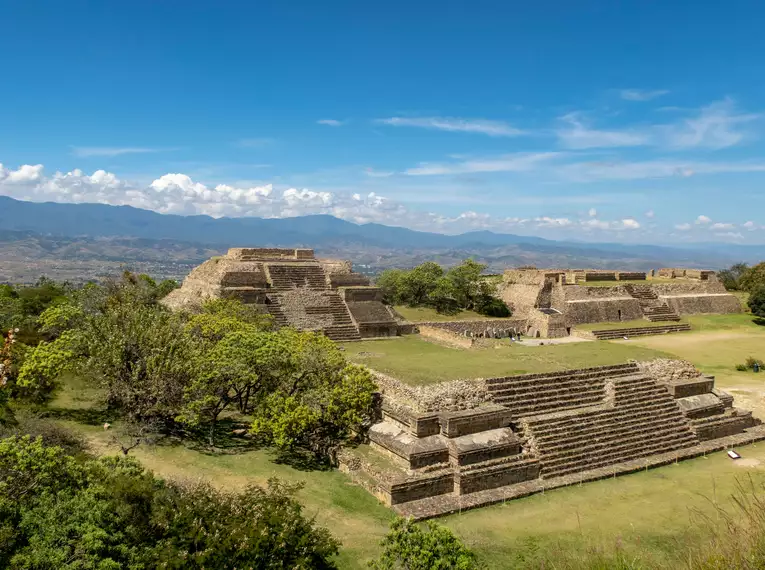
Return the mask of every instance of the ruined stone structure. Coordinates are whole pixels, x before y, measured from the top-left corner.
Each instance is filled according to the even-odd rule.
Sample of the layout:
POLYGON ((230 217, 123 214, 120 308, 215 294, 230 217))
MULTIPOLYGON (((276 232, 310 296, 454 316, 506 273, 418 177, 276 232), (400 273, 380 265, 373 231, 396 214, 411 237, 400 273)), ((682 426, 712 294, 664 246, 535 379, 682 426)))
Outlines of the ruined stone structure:
POLYGON ((499 290, 501 297, 511 308, 515 317, 527 319, 527 334, 554 337, 566 336, 577 324, 626 321, 644 319, 653 322, 678 322, 681 315, 701 313, 732 313, 742 311, 737 297, 729 294, 712 271, 667 269, 658 270, 661 281, 646 280, 647 274, 620 271, 515 269, 505 271, 499 290), (613 286, 587 286, 588 281, 615 281, 613 286), (645 281, 645 284, 618 283, 619 281, 645 281))
POLYGON ((209 298, 235 298, 271 314, 277 326, 292 326, 299 329, 321 331, 333 340, 344 341, 369 337, 396 336, 399 328, 393 314, 382 302, 382 294, 378 288, 370 286, 368 278, 353 272, 350 261, 315 259, 313 249, 275 249, 235 248, 228 251, 227 255, 211 259, 194 269, 184 281, 182 287, 170 293, 163 301, 168 307, 193 309, 209 298))
POLYGON ((456 382, 422 388, 412 387, 378 374, 382 397, 379 421, 369 429, 369 445, 341 452, 341 468, 399 514, 420 519, 523 496, 551 488, 637 471, 737 445, 765 439, 765 427, 748 412, 733 407, 733 397, 714 388, 714 380, 682 361, 661 360, 644 363, 628 363, 594 368, 456 382))

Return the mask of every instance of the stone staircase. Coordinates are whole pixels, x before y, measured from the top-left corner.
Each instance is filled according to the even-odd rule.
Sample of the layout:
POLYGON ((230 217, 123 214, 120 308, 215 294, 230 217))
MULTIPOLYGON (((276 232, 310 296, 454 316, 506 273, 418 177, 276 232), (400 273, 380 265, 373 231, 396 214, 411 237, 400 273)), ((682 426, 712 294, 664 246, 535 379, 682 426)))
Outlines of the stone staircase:
POLYGON ((317 305, 308 305, 303 307, 303 315, 297 319, 288 317, 283 306, 284 300, 283 294, 275 293, 268 294, 268 311, 272 316, 276 327, 293 326, 299 329, 313 330, 315 321, 327 316, 331 324, 321 327, 322 332, 330 339, 339 342, 360 340, 360 334, 352 320, 346 305, 337 292, 331 291, 322 292, 321 298, 327 304, 317 305))
POLYGON ((326 290, 328 287, 324 271, 320 265, 313 263, 275 264, 268 263, 264 264, 267 278, 272 290, 279 291, 284 291, 299 288, 308 288, 314 290, 326 290))
POLYGON ((629 294, 639 302, 645 318, 652 322, 675 321, 680 321, 680 316, 671 309, 665 302, 661 302, 658 296, 650 286, 627 284, 625 288, 629 294))
POLYGON ((605 388, 607 380, 638 374, 639 370, 635 364, 628 363, 577 370, 572 370, 542 374, 533 374, 487 379, 487 389, 494 403, 502 405, 509 409, 514 419, 532 415, 537 415, 602 404, 606 396, 605 388))
POLYGON ((691 329, 690 325, 685 323, 629 328, 604 329, 591 331, 594 337, 598 340, 612 340, 627 337, 662 334, 687 331, 691 329))
POLYGON ((664 387, 648 377, 639 373, 608 378, 612 391, 611 402, 597 409, 574 410, 568 413, 538 415, 525 417, 521 423, 532 449, 541 461, 541 478, 561 477, 582 471, 600 468, 631 460, 683 449, 696 445, 699 441, 674 399, 664 387))

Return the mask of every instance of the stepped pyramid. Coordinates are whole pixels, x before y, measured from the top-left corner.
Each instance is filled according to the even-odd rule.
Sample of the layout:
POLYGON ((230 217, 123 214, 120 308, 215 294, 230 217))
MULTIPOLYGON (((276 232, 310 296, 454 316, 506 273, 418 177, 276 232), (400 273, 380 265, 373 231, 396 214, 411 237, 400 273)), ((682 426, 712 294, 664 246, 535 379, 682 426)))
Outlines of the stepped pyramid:
POLYGON ((311 249, 233 248, 225 256, 212 258, 191 271, 180 288, 170 293, 163 301, 169 307, 175 309, 193 309, 209 298, 235 298, 271 314, 277 326, 291 326, 301 330, 320 331, 335 341, 350 341, 369 337, 394 336, 398 334, 398 325, 392 313, 382 302, 382 293, 378 288, 370 286, 368 278, 353 272, 350 261, 317 259, 311 249))
POLYGON ((714 378, 700 373, 692 364, 683 361, 660 360, 536 374, 528 374, 471 381, 476 392, 473 409, 450 409, 451 404, 421 412, 422 401, 413 400, 411 389, 402 389, 378 375, 382 396, 379 419, 369 430, 369 445, 342 452, 341 468, 401 515, 422 519, 525 496, 549 489, 637 471, 764 439, 765 428, 750 412, 733 407, 733 397, 714 388, 714 378))

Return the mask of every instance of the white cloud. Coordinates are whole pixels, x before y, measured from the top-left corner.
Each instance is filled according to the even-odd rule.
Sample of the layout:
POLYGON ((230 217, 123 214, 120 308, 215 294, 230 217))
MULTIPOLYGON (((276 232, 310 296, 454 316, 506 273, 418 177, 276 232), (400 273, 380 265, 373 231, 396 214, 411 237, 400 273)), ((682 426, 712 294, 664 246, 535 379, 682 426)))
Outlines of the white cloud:
POLYGON ((537 223, 537 227, 549 228, 550 227, 564 227, 572 225, 573 222, 567 218, 553 218, 544 216, 546 217, 538 217, 533 220, 537 223))
POLYGON ((711 223, 712 219, 705 215, 699 215, 696 219, 695 223, 698 224, 707 224, 711 223))
POLYGON ((681 223, 683 224, 679 224, 675 225, 675 228, 681 231, 686 231, 690 230, 692 226, 691 225, 690 223, 681 223))
POLYGON ((560 153, 552 152, 543 152, 541 153, 524 153, 510 154, 492 158, 481 158, 446 164, 428 163, 422 163, 417 167, 406 170, 406 174, 414 176, 445 175, 452 174, 498 172, 513 172, 528 171, 533 169, 542 163, 550 161, 560 156, 560 153))
POLYGON ((596 217, 597 215, 597 210, 594 208, 590 208, 588 212, 588 215, 591 217, 596 217))
POLYGON ((17 183, 21 184, 31 182, 36 182, 42 178, 43 169, 43 165, 23 165, 16 170, 11 170, 4 168, 0 162, 0 183, 4 182, 11 183, 17 183))
POLYGON ((655 214, 653 210, 649 210, 644 214, 646 218, 654 218, 655 214))
POLYGON ((467 119, 447 117, 426 117, 422 118, 404 117, 393 117, 375 120, 380 124, 399 127, 414 127, 455 132, 477 133, 495 137, 510 137, 525 134, 522 130, 513 127, 505 122, 481 119, 467 119))
POLYGON ((647 101, 668 94, 669 90, 651 90, 629 89, 620 90, 620 95, 622 99, 630 101, 647 101))
POLYGON ((337 127, 344 125, 344 121, 337 120, 333 119, 319 119, 321 120, 317 120, 317 124, 328 126, 337 127))
POLYGON ((697 175, 708 175, 728 173, 740 173, 765 172, 765 162, 752 162, 748 161, 734 162, 703 162, 664 160, 655 160, 632 162, 614 160, 616 161, 590 161, 567 164, 559 167, 557 171, 564 179, 581 182, 588 182, 598 180, 630 180, 677 177, 685 178, 697 175))
POLYGON ((554 130, 560 144, 567 148, 578 149, 652 146, 675 150, 684 150, 694 148, 721 149, 737 145, 749 137, 750 133, 741 129, 743 125, 762 119, 764 115, 757 113, 740 113, 731 99, 725 99, 697 109, 695 116, 667 124, 628 126, 605 130, 592 128, 587 125, 582 113, 570 113, 559 118, 568 126, 554 130))
POLYGON ((730 230, 735 228, 735 224, 731 223, 718 223, 711 224, 710 229, 713 230, 730 230))
POLYGON ((587 127, 583 122, 579 113, 570 113, 560 118, 570 126, 555 131, 560 143, 566 148, 575 149, 601 148, 612 147, 630 147, 644 145, 650 143, 650 136, 645 133, 627 130, 598 130, 587 127))
POLYGON ((395 173, 391 171, 382 171, 376 170, 370 167, 364 169, 364 173, 369 177, 376 178, 386 178, 394 175, 395 173))
POLYGON ((658 128, 663 143, 670 147, 679 149, 700 148, 720 149, 736 145, 744 140, 747 134, 736 127, 763 118, 763 114, 747 114, 737 113, 734 102, 730 99, 725 99, 702 108, 697 117, 684 120, 677 124, 658 128))
POLYGON ((129 154, 138 154, 153 153, 178 150, 174 148, 154 148, 132 147, 78 147, 72 147, 72 155, 79 157, 112 157, 129 154))
POLYGON ((723 233, 716 233, 715 236, 725 238, 729 238, 737 240, 741 240, 745 237, 739 232, 725 232, 723 233))
POLYGON ((750 231, 757 229, 757 225, 752 221, 747 221, 741 226, 743 227, 750 231))
POLYGON ((621 220, 622 226, 626 229, 638 229, 642 226, 634 219, 630 218, 626 218, 626 219, 621 220))

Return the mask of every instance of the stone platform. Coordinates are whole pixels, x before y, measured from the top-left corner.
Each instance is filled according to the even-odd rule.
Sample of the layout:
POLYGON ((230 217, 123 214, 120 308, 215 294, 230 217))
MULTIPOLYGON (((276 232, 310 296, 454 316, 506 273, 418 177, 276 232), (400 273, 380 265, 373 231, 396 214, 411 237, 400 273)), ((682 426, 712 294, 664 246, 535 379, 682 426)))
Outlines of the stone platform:
POLYGON ((649 468, 765 438, 765 430, 750 412, 733 407, 733 397, 714 388, 714 378, 700 374, 690 363, 669 360, 621 364, 540 374, 529 374, 473 381, 471 399, 448 399, 442 409, 417 410, 418 400, 387 381, 377 422, 368 432, 369 444, 340 453, 341 469, 401 515, 425 518, 531 494, 548 489, 649 468))

